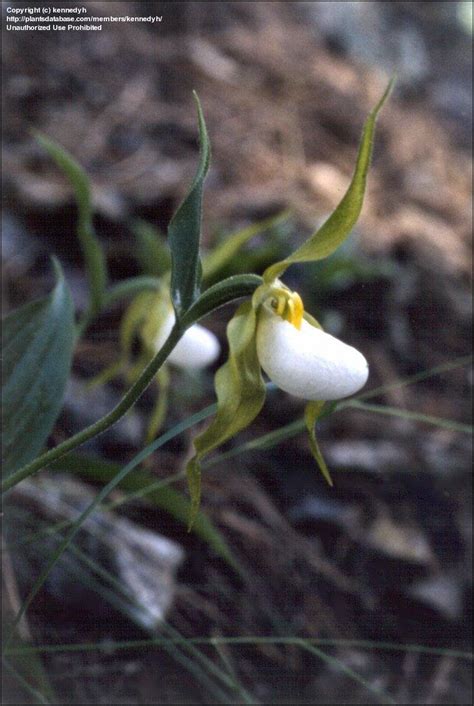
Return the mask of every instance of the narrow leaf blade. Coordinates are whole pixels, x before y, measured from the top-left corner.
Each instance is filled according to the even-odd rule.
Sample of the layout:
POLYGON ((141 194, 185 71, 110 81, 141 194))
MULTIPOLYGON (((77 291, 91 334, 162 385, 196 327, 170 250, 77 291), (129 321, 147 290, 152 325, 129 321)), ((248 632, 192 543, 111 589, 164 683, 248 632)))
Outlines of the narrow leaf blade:
POLYGON ((69 289, 58 264, 56 264, 57 283, 51 295, 43 299, 27 304, 6 317, 3 323, 3 350, 2 373, 3 378, 2 415, 3 420, 2 435, 5 474, 9 473, 29 462, 39 453, 52 429, 61 409, 66 385, 70 371, 75 337, 73 304, 69 289))
POLYGON ((39 143, 48 153, 67 177, 73 187, 78 210, 77 234, 84 257, 89 287, 89 308, 91 316, 98 314, 102 308, 107 282, 107 268, 105 255, 101 244, 96 235, 93 224, 93 216, 92 199, 89 180, 87 175, 73 156, 58 144, 40 133, 35 132, 35 137, 39 143))
POLYGON ((199 255, 202 209, 202 200, 203 184, 209 167, 210 157, 210 146, 205 123, 198 97, 194 94, 197 106, 199 127, 200 145, 200 160, 196 175, 188 193, 171 220, 168 229, 168 235, 172 258, 171 295, 178 321, 199 296, 202 268, 199 255))
POLYGON ((274 227, 289 217, 290 211, 286 210, 246 227, 230 235, 219 245, 215 248, 203 258, 203 276, 206 280, 212 278, 235 257, 242 247, 254 237, 274 227))
POLYGON ((381 98, 370 114, 364 126, 355 169, 349 188, 335 210, 325 223, 301 246, 292 254, 284 260, 269 267, 264 274, 264 280, 269 283, 281 275, 289 265, 294 263, 315 261, 328 257, 345 241, 357 221, 362 208, 366 185, 368 171, 370 164, 376 120, 381 109, 388 97, 394 82, 392 78, 381 98))
POLYGON ((158 277, 163 275, 171 269, 171 257, 169 249, 164 236, 156 228, 145 221, 141 220, 136 220, 131 224, 131 229, 137 241, 136 258, 144 273, 150 275, 158 277))

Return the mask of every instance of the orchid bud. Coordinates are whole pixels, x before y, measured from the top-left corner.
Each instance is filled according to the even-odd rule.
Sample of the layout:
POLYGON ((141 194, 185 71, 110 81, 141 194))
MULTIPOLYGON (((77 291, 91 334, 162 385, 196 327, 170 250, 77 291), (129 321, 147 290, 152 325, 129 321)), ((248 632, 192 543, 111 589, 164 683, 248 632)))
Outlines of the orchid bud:
POLYGON ((304 319, 301 298, 295 293, 291 293, 284 308, 275 300, 266 303, 261 307, 257 327, 256 341, 258 358, 261 366, 270 379, 283 390, 295 396, 309 400, 335 400, 351 395, 361 389, 368 379, 368 363, 360 352, 313 325, 304 319))
MULTIPOLYGON (((216 336, 210 331, 201 325, 196 323, 186 330, 182 337, 177 344, 168 357, 168 361, 178 367, 189 369, 197 369, 206 367, 210 365, 218 358, 220 351, 220 345, 216 336)), ((175 314, 171 309, 162 325, 154 343, 156 351, 160 350, 170 333, 175 323, 175 314)))

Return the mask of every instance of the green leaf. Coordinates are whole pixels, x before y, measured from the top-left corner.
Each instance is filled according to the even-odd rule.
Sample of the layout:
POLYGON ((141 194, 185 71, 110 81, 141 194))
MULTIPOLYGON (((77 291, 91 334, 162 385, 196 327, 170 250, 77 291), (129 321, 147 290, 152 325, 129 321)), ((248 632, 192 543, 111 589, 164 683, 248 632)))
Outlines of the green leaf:
POLYGON ((136 220, 131 224, 131 229, 137 241, 137 247, 135 255, 140 266, 145 274, 160 277, 171 269, 171 257, 169 249, 164 236, 154 227, 150 224, 142 220, 136 220))
POLYGON ((156 292, 160 286, 160 279, 151 276, 143 275, 125 279, 115 284, 109 288, 106 294, 104 302, 104 307, 110 306, 125 299, 143 292, 149 291, 156 292))
POLYGON ((375 126, 378 114, 385 102, 392 88, 394 82, 393 78, 389 83, 382 97, 370 114, 364 126, 355 169, 352 180, 346 193, 335 210, 325 223, 301 246, 294 253, 283 260, 274 264, 265 271, 264 280, 269 283, 280 276, 292 263, 316 261, 328 257, 345 241, 355 224, 361 212, 372 151, 375 126))
POLYGON ((320 416, 325 403, 324 401, 311 401, 305 406, 304 420, 308 432, 311 451, 313 456, 316 461, 323 476, 330 486, 333 486, 333 482, 326 464, 319 447, 316 436, 315 429, 315 425, 320 416))
POLYGON ((289 217, 289 210, 285 210, 277 214, 244 228, 229 236, 219 245, 203 258, 203 279, 213 278, 239 251, 247 242, 257 235, 272 228, 289 217))
POLYGON ((98 314, 102 309, 107 281, 107 269, 106 260, 102 246, 95 233, 93 225, 93 215, 92 200, 89 180, 87 175, 72 155, 58 144, 35 130, 35 137, 65 174, 73 186, 78 212, 77 234, 84 257, 89 287, 89 310, 88 314, 90 318, 98 314))
POLYGON ((58 262, 54 261, 57 283, 52 293, 46 298, 29 303, 8 315, 3 322, 3 357, 2 370, 3 384, 2 403, 4 468, 6 475, 30 461, 39 453, 52 429, 61 409, 66 385, 69 376, 75 339, 73 301, 58 262))
POLYGON ((199 251, 201 227, 203 183, 208 170, 210 159, 210 147, 205 123, 198 97, 194 92, 198 114, 200 142, 200 161, 196 175, 187 195, 174 215, 168 227, 168 236, 172 257, 171 296, 178 321, 199 296, 202 268, 199 256, 199 251))
POLYGON ((193 441, 197 453, 188 464, 186 471, 191 498, 191 514, 189 528, 192 527, 200 505, 201 483, 200 463, 205 455, 228 440, 250 424, 260 411, 265 399, 265 388, 257 356, 255 335, 256 325, 256 315, 251 302, 247 301, 241 305, 227 326, 227 336, 229 344, 229 356, 227 362, 216 372, 215 385, 217 397, 217 414, 208 428, 193 441))

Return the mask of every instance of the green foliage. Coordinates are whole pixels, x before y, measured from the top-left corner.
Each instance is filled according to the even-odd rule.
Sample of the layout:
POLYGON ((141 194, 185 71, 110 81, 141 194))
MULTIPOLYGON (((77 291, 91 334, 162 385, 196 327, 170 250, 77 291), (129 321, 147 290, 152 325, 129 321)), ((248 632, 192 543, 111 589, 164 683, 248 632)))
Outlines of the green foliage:
POLYGON ((198 321, 207 314, 230 302, 243 297, 251 296, 256 288, 261 284, 262 280, 260 276, 250 274, 246 275, 235 275, 227 278, 207 289, 184 316, 181 322, 184 328, 198 321))
MULTIPOLYGON (((106 483, 118 475, 121 469, 120 465, 100 458, 86 455, 71 454, 55 465, 58 470, 68 470, 85 478, 106 483)), ((190 512, 190 502, 183 494, 167 486, 161 486, 146 493, 146 501, 167 513, 180 522, 186 525, 189 520, 190 512)), ((194 533, 204 541, 233 568, 236 569, 236 563, 223 537, 205 514, 201 512, 197 516, 193 528, 194 533)), ((155 485, 156 478, 149 472, 142 468, 137 468, 133 474, 124 476, 119 485, 122 490, 137 493, 155 485)))
MULTIPOLYGON (((192 503, 191 525, 199 507, 201 488, 201 460, 209 452, 216 448, 250 424, 263 406, 265 395, 265 388, 256 351, 256 330, 259 310, 264 300, 272 294, 274 288, 278 285, 280 294, 284 297, 286 288, 281 283, 275 284, 275 279, 284 272, 289 265, 296 262, 310 262, 327 257, 337 249, 347 238, 361 211, 371 155, 376 118, 391 89, 392 81, 365 124, 354 175, 348 190, 336 210, 321 228, 305 243, 286 259, 267 268, 264 274, 264 284, 257 288, 251 301, 241 305, 228 327, 229 355, 227 363, 218 370, 215 380, 218 409, 214 422, 195 441, 196 454, 187 465, 188 482, 192 503)), ((316 439, 315 424, 324 406, 324 402, 309 402, 305 412, 305 422, 308 432, 311 451, 325 479, 332 486, 332 480, 316 439)), ((238 234, 222 247, 215 258, 207 261, 208 272, 224 263, 229 254, 237 251, 249 236, 249 232, 238 234)), ((306 314, 306 319, 319 328, 318 323, 306 314)))
MULTIPOLYGON (((86 520, 114 489, 120 485, 130 473, 134 470, 153 452, 190 427, 211 415, 215 408, 211 406, 202 410, 183 421, 162 435, 151 444, 140 452, 125 466, 117 473, 110 480, 100 491, 93 500, 80 514, 58 547, 52 554, 42 571, 35 581, 15 618, 6 644, 9 645, 14 635, 14 630, 41 588, 52 570, 63 554, 67 550, 86 520)), ((49 462, 55 461, 54 455, 49 455, 49 462)), ((67 448, 68 452, 72 448, 67 448)))
MULTIPOLYGON (((167 299, 169 256, 165 246, 151 228, 135 223, 134 230, 138 242, 137 257, 146 273, 160 276, 159 280, 147 275, 122 282, 105 293, 106 274, 105 259, 93 231, 89 182, 81 168, 64 150, 40 135, 39 140, 67 175, 74 186, 79 212, 78 232, 84 252, 90 285, 91 300, 86 322, 99 311, 101 306, 129 295, 139 293, 126 313, 121 328, 122 363, 126 364, 136 332, 142 337, 143 349, 133 368, 127 367, 133 385, 115 409, 93 425, 15 473, 5 486, 10 487, 39 468, 109 427, 125 413, 154 379, 184 331, 204 316, 225 303, 244 296, 253 298, 242 304, 228 326, 229 358, 216 374, 217 414, 211 426, 195 439, 196 454, 186 468, 191 495, 191 525, 198 511, 200 496, 200 464, 203 457, 250 424, 264 404, 265 390, 256 349, 256 331, 260 307, 268 296, 282 297, 294 306, 302 300, 276 279, 291 263, 316 261, 329 256, 345 241, 361 212, 372 148, 376 118, 392 87, 391 81, 384 94, 370 115, 364 127, 354 175, 347 192, 335 211, 319 230, 291 255, 266 269, 263 280, 255 275, 235 275, 215 284, 201 294, 202 267, 199 255, 203 185, 210 163, 210 147, 201 107, 196 94, 200 144, 200 160, 195 177, 186 196, 171 220, 168 231, 168 241, 171 252, 171 276, 170 295, 176 314, 177 322, 168 339, 156 355, 153 346, 167 299)), ((211 277, 221 270, 251 238, 263 229, 272 227, 287 214, 279 215, 234 234, 205 259, 205 275, 211 277)), ((327 480, 331 481, 315 437, 315 422, 323 412, 323 403, 315 402, 307 405, 305 417, 312 452, 327 480)), ((158 401, 150 429, 155 429, 163 414, 163 405, 158 401)), ((305 319, 314 326, 320 325, 304 311, 305 319)))
POLYGON ((35 136, 38 141, 45 149, 68 178, 72 185, 74 190, 78 211, 77 235, 83 252, 89 286, 89 307, 88 318, 91 318, 99 313, 103 304, 107 282, 107 267, 105 255, 101 244, 96 236, 93 224, 93 207, 89 179, 85 172, 72 155, 58 144, 36 131, 35 136))
POLYGON ((145 443, 151 443, 162 426, 165 420, 168 408, 170 377, 167 367, 163 366, 158 372, 156 376, 156 382, 157 392, 154 406, 149 419, 145 437, 145 443))
POLYGON ((256 223, 248 226, 227 237, 203 258, 203 278, 212 280, 226 265, 232 261, 246 243, 256 236, 274 227, 289 218, 289 210, 284 211, 256 223))
POLYGON ((375 125, 378 114, 387 99, 393 85, 393 78, 388 85, 382 97, 370 114, 364 126, 355 169, 352 180, 346 193, 335 210, 325 223, 302 245, 288 257, 268 268, 264 274, 264 280, 269 283, 278 277, 293 263, 316 261, 328 257, 345 241, 355 224, 361 212, 372 151, 375 125))
POLYGON ((161 233, 154 227, 148 223, 142 220, 135 220, 132 225, 131 228, 137 242, 137 247, 135 253, 138 262, 142 270, 145 274, 152 275, 159 277, 167 273, 171 268, 171 255, 165 239, 161 233))
POLYGON ((209 167, 210 157, 210 147, 205 123, 198 97, 194 94, 197 106, 198 114, 200 142, 200 161, 196 175, 188 193, 171 220, 168 229, 168 238, 172 256, 171 295, 178 321, 199 296, 202 270, 199 254, 201 227, 203 183, 209 167))
POLYGON ((123 280, 112 286, 108 290, 105 297, 104 306, 109 306, 129 297, 145 291, 156 291, 160 285, 160 281, 158 278, 144 275, 123 280))
POLYGON ((205 455, 248 426, 261 410, 265 399, 265 386, 261 375, 260 366, 257 356, 255 335, 256 323, 256 314, 251 302, 247 301, 241 305, 227 326, 227 335, 229 346, 229 354, 227 362, 216 372, 215 385, 217 397, 217 414, 210 426, 194 440, 196 454, 186 467, 192 505, 189 527, 191 528, 199 508, 201 491, 201 477, 200 464, 205 455))
POLYGON ((73 304, 69 289, 59 264, 54 260, 57 281, 53 292, 47 297, 30 303, 9 314, 3 322, 3 354, 2 371, 3 385, 2 402, 4 470, 7 475, 18 467, 30 461, 40 452, 50 433, 61 409, 66 385, 70 372, 75 337, 73 304))

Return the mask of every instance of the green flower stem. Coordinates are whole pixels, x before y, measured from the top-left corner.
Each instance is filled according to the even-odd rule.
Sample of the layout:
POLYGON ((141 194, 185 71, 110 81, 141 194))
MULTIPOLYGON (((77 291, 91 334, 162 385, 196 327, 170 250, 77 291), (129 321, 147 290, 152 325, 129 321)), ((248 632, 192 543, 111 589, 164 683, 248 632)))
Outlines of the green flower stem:
POLYGON ((182 336, 184 330, 176 324, 163 346, 136 381, 113 410, 96 422, 52 449, 46 452, 12 474, 4 480, 1 487, 2 493, 10 489, 20 482, 90 439, 104 432, 124 416, 146 389, 171 352, 182 336))

